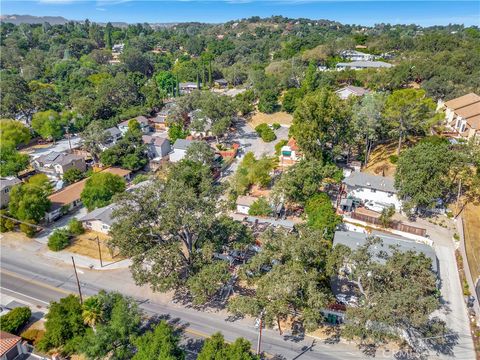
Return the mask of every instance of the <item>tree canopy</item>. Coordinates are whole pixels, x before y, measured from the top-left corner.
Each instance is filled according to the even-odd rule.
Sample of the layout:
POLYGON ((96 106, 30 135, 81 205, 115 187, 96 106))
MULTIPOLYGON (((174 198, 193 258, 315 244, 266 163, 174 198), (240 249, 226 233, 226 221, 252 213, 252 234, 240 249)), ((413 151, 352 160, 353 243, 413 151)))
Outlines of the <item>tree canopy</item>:
POLYGON ((114 195, 125 191, 125 182, 123 178, 117 175, 107 172, 92 173, 92 176, 87 179, 85 186, 80 196, 83 203, 90 212, 94 209, 108 205, 111 201, 114 195))

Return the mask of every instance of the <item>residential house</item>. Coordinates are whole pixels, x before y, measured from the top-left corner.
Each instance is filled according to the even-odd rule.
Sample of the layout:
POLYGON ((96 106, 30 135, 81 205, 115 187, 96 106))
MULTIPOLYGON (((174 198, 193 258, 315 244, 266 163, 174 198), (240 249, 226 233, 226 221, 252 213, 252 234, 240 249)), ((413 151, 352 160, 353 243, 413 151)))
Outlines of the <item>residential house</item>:
POLYGON ((21 183, 21 179, 20 181, 17 177, 9 176, 11 177, 4 177, 0 178, 0 208, 3 208, 7 206, 9 202, 9 194, 12 187, 16 185, 21 183))
POLYGON ((249 213, 250 208, 255 201, 257 201, 257 197, 247 196, 239 196, 237 199, 236 204, 237 208, 237 213, 248 215, 249 213))
POLYGON ((336 68, 338 71, 350 69, 355 70, 371 69, 372 68, 376 69, 379 68, 390 68, 394 65, 384 62, 380 61, 352 61, 354 62, 342 63, 344 62, 338 63, 337 62, 336 68))
POLYGON ((153 159, 158 158, 162 158, 166 156, 170 153, 171 149, 170 143, 168 139, 156 136, 144 135, 142 137, 143 142, 147 145, 149 158, 153 159))
POLYGON ((56 178, 61 178, 66 171, 72 168, 76 168, 83 172, 86 171, 86 165, 84 157, 75 154, 61 153, 53 151, 45 155, 42 155, 33 160, 33 166, 37 171, 56 178))
POLYGON ((188 94, 194 91, 199 89, 199 87, 197 83, 195 82, 182 82, 184 83, 179 83, 179 90, 181 95, 186 94, 188 94))
POLYGON ((465 139, 480 138, 480 96, 474 93, 470 93, 451 100, 444 103, 440 102, 439 109, 444 109, 447 127, 455 132, 458 137, 465 139))
POLYGON ((210 118, 203 115, 201 110, 197 109, 198 110, 191 111, 188 115, 190 122, 189 128, 191 136, 195 138, 203 138, 209 136, 212 125, 212 121, 210 118))
POLYGON ((112 127, 107 129, 106 128, 105 132, 107 135, 107 140, 103 143, 99 145, 100 149, 103 151, 111 147, 116 144, 118 140, 122 139, 122 132, 116 127, 112 127))
POLYGON ((155 117, 149 118, 150 123, 153 130, 153 131, 158 132, 163 132, 168 131, 168 121, 167 121, 169 116, 177 106, 175 102, 167 102, 163 107, 156 115, 155 117))
POLYGON ((215 87, 216 86, 220 88, 226 88, 228 87, 228 83, 226 79, 216 79, 218 80, 214 80, 215 87))
POLYGON ((384 264, 385 260, 383 254, 391 255, 395 249, 402 252, 406 252, 410 251, 425 255, 425 257, 430 259, 432 263, 432 271, 438 275, 438 262, 434 248, 424 243, 418 242, 399 236, 375 231, 370 235, 365 233, 350 231, 336 231, 334 236, 333 247, 340 244, 346 246, 352 250, 355 250, 366 244, 369 237, 379 238, 382 242, 374 245, 372 249, 375 253, 373 254, 374 260, 384 264))
MULTIPOLYGON (((85 186, 87 179, 83 179, 70 185, 59 191, 52 194, 48 197, 52 204, 50 210, 46 213, 45 218, 47 222, 51 222, 59 218, 64 214, 79 208, 82 204, 80 196, 85 186)), ((132 171, 114 167, 106 168, 101 172, 108 172, 122 177, 128 182, 132 171)))
POLYGON ((26 346, 22 342, 22 338, 18 336, 2 331, 0 331, 0 360, 17 360, 24 359, 28 358, 28 350, 26 346))
MULTIPOLYGON (((146 134, 150 132, 150 127, 149 120, 144 116, 137 116, 137 117, 133 119, 135 120, 140 124, 140 128, 142 132, 142 133, 146 134)), ((121 132, 123 136, 128 130, 128 125, 131 119, 122 122, 118 124, 118 128, 121 132)))
POLYGON ((114 44, 112 47, 112 58, 113 59, 109 60, 109 64, 113 65, 122 63, 121 62, 120 59, 120 55, 122 54, 124 50, 125 44, 121 43, 119 44, 114 44))
POLYGON ((366 94, 370 93, 371 92, 367 89, 361 87, 353 86, 349 85, 337 90, 336 93, 342 100, 348 99, 351 96, 358 96, 360 97, 366 94))
POLYGON ((394 186, 394 180, 391 178, 369 174, 362 172, 352 172, 349 177, 345 178, 343 182, 346 187, 347 193, 347 197, 359 200, 363 203, 366 208, 379 212, 383 209, 392 206, 394 206, 397 211, 401 211, 401 202, 397 195, 397 191, 394 186))
POLYGON ((154 132, 163 132, 168 131, 167 118, 168 114, 164 113, 166 112, 160 111, 156 116, 149 118, 150 125, 154 132))
POLYGON ((170 155, 170 161, 173 162, 177 162, 184 158, 186 154, 187 149, 196 141, 184 139, 177 139, 174 144, 173 147, 173 151, 170 155))
POLYGON ((91 230, 105 234, 109 235, 108 234, 113 223, 112 214, 115 208, 115 204, 111 204, 104 207, 95 209, 79 219, 85 229, 91 230))
POLYGON ((345 59, 352 61, 372 61, 378 58, 374 55, 354 50, 344 50, 340 52, 340 56, 345 59))
POLYGON ((287 166, 295 164, 297 162, 303 157, 297 144, 294 138, 292 138, 294 137, 290 138, 287 144, 281 148, 280 156, 279 157, 281 166, 287 166))

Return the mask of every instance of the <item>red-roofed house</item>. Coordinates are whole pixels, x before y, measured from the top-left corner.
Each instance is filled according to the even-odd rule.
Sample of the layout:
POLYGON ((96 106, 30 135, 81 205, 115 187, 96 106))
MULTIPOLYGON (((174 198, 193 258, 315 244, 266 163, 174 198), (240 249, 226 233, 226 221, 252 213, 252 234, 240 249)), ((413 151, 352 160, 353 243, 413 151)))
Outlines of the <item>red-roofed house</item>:
POLYGON ((2 331, 0 331, 0 360, 13 360, 19 358, 21 354, 25 353, 25 352, 22 346, 22 341, 21 337, 2 331))
POLYGON ((299 161, 302 157, 302 155, 298 146, 294 138, 290 138, 287 144, 281 148, 280 159, 280 165, 283 166, 289 166, 294 164, 299 161))

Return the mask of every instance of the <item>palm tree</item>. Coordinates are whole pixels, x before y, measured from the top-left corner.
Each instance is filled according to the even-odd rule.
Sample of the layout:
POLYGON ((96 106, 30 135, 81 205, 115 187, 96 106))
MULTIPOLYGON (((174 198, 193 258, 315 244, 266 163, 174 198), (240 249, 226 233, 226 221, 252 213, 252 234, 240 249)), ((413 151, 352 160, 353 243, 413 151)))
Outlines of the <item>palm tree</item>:
POLYGON ((96 331, 96 326, 103 318, 102 304, 98 298, 94 296, 87 299, 83 304, 83 309, 82 316, 85 324, 91 327, 95 333, 96 331))

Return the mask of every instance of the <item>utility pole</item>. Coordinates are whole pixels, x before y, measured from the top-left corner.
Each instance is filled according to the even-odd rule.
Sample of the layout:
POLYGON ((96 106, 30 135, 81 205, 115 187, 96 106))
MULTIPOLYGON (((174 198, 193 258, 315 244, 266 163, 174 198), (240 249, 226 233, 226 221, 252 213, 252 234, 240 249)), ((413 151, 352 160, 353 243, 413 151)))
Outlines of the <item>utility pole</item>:
POLYGON ((81 290, 81 288, 77 272, 75 264, 74 258, 75 257, 71 256, 73 265, 76 278, 80 300, 80 302, 83 306, 83 300, 81 290))
POLYGON ((98 234, 96 237, 98 247, 99 255, 100 263, 101 267, 103 267, 103 263, 102 258, 101 249, 98 234))
POLYGON ((262 334, 263 322, 264 310, 262 310, 260 314, 259 328, 259 332, 257 346, 257 350, 256 354, 259 355, 260 355, 261 351, 261 342, 262 334))

